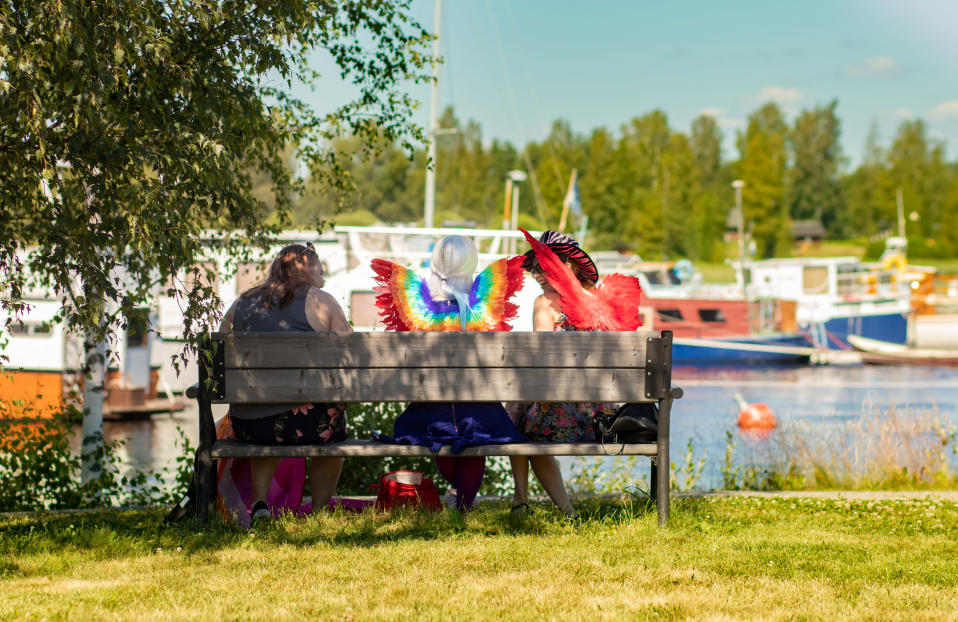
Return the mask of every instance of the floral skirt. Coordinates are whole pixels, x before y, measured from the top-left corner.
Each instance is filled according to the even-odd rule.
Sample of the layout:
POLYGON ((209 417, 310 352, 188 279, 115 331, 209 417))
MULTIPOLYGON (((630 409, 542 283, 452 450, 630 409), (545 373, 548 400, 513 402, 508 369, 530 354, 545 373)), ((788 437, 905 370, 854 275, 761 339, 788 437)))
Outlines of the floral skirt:
POLYGON ((347 438, 345 404, 307 404, 288 411, 265 417, 253 419, 231 418, 233 432, 238 439, 246 443, 257 444, 318 444, 343 441, 347 438))
POLYGON ((540 403, 507 405, 507 409, 513 417, 519 431, 533 441, 560 442, 590 442, 596 439, 593 418, 596 413, 615 413, 618 407, 616 403, 578 403, 538 402, 540 403))

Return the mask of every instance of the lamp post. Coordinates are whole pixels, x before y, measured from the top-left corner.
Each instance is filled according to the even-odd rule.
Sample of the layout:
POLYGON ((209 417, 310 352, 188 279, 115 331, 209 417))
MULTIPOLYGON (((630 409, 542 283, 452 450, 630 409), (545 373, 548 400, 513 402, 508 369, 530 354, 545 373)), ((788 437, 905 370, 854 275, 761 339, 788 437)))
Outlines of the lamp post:
POLYGON ((748 325, 751 329, 751 310, 748 299, 747 288, 747 274, 745 264, 746 257, 744 227, 744 214, 742 204, 742 190, 745 185, 744 181, 739 179, 732 182, 732 186, 735 192, 737 231, 738 250, 740 265, 740 274, 742 282, 742 295, 746 302, 747 316, 748 325))
MULTIPOLYGON (((521 170, 512 170, 507 173, 508 178, 507 187, 507 193, 511 188, 511 201, 507 197, 507 205, 511 204, 510 229, 514 231, 518 228, 519 196, 519 184, 527 179, 527 174, 521 170)), ((511 238, 509 243, 510 253, 515 254, 517 245, 515 238, 511 238)))

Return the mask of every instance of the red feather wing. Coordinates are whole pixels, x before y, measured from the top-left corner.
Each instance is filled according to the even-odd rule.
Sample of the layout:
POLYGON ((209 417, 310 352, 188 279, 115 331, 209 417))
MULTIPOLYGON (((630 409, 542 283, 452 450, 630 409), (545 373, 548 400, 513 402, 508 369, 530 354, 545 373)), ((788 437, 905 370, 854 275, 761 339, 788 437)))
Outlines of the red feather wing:
POLYGON ((561 308, 570 323, 577 328, 585 330, 624 331, 633 331, 640 327, 642 322, 638 309, 641 296, 641 286, 636 278, 614 273, 603 278, 601 284, 590 292, 582 288, 569 266, 565 265, 550 248, 534 239, 526 230, 522 231, 535 252, 546 278, 559 295, 561 308))
POLYGON ((396 283, 404 278, 407 272, 404 267, 382 259, 373 259, 370 266, 375 273, 374 278, 377 284, 373 289, 378 292, 374 303, 380 310, 380 316, 387 329, 397 331, 409 331, 412 327, 404 321, 402 311, 396 303, 398 287, 396 283))
POLYGON ((633 331, 639 328, 642 324, 641 316, 638 310, 641 300, 641 287, 638 280, 634 277, 613 273, 603 278, 601 284, 593 291, 596 300, 597 320, 597 329, 607 331, 633 331))
POLYGON ((583 288, 569 266, 563 263, 553 251, 546 245, 539 242, 526 231, 521 229, 536 255, 545 276, 548 281, 560 296, 560 305, 569 322, 575 327, 583 329, 593 329, 598 323, 598 318, 593 307, 593 296, 583 288))

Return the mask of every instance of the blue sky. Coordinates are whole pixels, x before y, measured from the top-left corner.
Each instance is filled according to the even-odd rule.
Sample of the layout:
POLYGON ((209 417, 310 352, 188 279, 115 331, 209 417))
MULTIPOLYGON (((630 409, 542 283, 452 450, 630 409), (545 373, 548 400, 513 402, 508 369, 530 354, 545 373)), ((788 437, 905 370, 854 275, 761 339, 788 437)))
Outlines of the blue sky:
MULTIPOLYGON (((485 139, 500 138, 521 146, 531 140, 543 140, 555 118, 568 120, 576 132, 586 134, 600 125, 616 132, 622 123, 658 108, 666 113, 674 130, 687 131, 692 120, 703 111, 714 115, 725 133, 725 157, 735 159, 734 134, 743 127, 748 114, 766 101, 777 101, 791 120, 798 111, 837 99, 844 152, 853 167, 860 160, 869 126, 876 121, 883 144, 889 143, 901 119, 921 117, 929 124, 929 135, 946 143, 949 160, 958 155, 958 2, 941 0, 901 2, 886 0, 669 2, 623 1, 564 2, 541 0, 444 0, 441 39, 440 106, 453 105, 459 118, 479 121, 485 139)), ((348 89, 325 77, 317 91, 305 97, 321 111, 348 95, 348 89)), ((433 0, 414 0, 414 14, 431 30, 433 21, 433 0)), ((416 119, 425 124, 428 118, 428 86, 410 89, 423 104, 416 119)), ((317 58, 317 70, 332 74, 322 59, 317 58)))

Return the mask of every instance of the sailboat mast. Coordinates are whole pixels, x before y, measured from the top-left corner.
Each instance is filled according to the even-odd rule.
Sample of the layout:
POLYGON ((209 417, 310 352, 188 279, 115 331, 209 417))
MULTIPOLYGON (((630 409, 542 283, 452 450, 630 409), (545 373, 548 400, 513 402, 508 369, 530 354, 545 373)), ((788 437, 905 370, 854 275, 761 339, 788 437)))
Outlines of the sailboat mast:
POLYGON ((433 78, 431 88, 429 127, 429 142, 425 183, 424 226, 428 228, 434 228, 435 189, 436 180, 435 178, 437 130, 438 87, 441 21, 441 0, 435 0, 434 21, 433 61, 433 78))
POLYGON ((902 187, 898 186, 896 190, 896 205, 897 209, 898 231, 898 236, 906 240, 905 221, 902 187))

